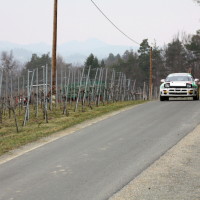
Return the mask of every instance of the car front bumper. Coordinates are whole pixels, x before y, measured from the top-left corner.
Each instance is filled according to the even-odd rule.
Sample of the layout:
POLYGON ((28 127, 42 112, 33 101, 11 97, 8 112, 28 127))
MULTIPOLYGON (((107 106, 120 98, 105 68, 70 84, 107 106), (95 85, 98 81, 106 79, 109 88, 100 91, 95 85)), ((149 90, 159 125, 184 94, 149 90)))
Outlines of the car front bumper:
POLYGON ((163 88, 165 89, 161 89, 160 92, 160 96, 173 97, 190 97, 197 96, 197 88, 163 88))

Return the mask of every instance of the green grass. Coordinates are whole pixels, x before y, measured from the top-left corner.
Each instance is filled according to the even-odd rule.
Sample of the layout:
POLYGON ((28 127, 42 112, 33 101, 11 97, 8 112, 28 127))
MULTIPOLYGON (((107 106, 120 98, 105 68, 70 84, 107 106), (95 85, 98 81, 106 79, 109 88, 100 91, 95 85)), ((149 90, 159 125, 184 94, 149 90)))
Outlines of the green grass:
MULTIPOLYGON (((18 117, 19 129, 19 133, 16 132, 14 121, 14 117, 8 120, 8 114, 4 116, 2 125, 0 123, 0 155, 29 143, 36 141, 43 137, 48 136, 54 133, 80 123, 84 121, 98 117, 110 112, 118 110, 125 107, 140 104, 146 101, 127 101, 125 102, 119 102, 98 106, 100 107, 95 107, 91 110, 90 108, 86 107, 85 113, 80 110, 75 113, 73 111, 73 107, 69 108, 69 116, 62 115, 62 111, 59 109, 54 109, 48 112, 49 123, 46 123, 42 116, 42 112, 40 110, 38 118, 34 118, 34 111, 32 108, 30 119, 26 126, 22 128, 23 116, 23 112, 18 117)), ((17 115, 19 110, 16 110, 17 115)))

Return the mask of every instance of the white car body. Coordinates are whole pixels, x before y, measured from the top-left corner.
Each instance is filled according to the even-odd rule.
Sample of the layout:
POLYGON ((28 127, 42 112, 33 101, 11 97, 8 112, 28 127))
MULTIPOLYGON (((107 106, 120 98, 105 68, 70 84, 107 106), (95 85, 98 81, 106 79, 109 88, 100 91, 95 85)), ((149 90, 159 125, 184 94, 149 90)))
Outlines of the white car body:
POLYGON ((160 87, 160 101, 169 100, 169 97, 193 97, 193 100, 198 100, 199 98, 199 88, 197 82, 199 81, 198 79, 194 79, 191 74, 187 73, 172 73, 174 74, 169 74, 166 79, 162 79, 161 81, 162 83, 160 87))

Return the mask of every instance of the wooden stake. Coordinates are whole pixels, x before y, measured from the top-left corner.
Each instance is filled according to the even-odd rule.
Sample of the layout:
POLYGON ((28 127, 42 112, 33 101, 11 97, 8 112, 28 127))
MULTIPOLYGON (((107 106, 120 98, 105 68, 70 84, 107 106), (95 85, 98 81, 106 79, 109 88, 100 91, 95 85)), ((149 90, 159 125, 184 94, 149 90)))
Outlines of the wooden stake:
POLYGON ((53 94, 56 94, 57 90, 56 92, 56 64, 57 48, 57 14, 58 0, 54 0, 54 11, 53 26, 53 38, 52 53, 52 82, 53 94))
POLYGON ((149 84, 149 98, 151 101, 152 97, 152 47, 150 47, 150 71, 149 84))

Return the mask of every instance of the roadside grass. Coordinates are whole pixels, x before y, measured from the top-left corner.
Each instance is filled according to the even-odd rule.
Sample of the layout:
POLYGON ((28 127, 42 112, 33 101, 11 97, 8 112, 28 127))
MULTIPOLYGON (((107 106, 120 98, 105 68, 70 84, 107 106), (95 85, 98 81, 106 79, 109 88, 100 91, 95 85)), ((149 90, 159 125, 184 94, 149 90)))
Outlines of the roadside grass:
POLYGON ((42 138, 50 135, 56 132, 60 131, 78 124, 84 121, 98 117, 113 111, 115 111, 125 107, 145 103, 146 101, 139 100, 137 101, 132 101, 118 102, 104 105, 106 106, 100 105, 99 107, 95 107, 91 110, 90 108, 86 107, 85 111, 83 112, 80 110, 76 112, 73 112, 73 107, 69 107, 69 116, 62 115, 61 109, 53 109, 53 111, 49 111, 48 114, 49 123, 46 123, 43 117, 43 113, 40 111, 37 119, 34 115, 34 110, 32 109, 29 122, 27 122, 27 125, 23 127, 21 126, 23 122, 23 115, 18 116, 19 131, 17 134, 13 117, 10 119, 7 117, 4 118, 2 124, 0 124, 0 156, 9 151, 20 147, 27 144, 38 140, 42 138))

